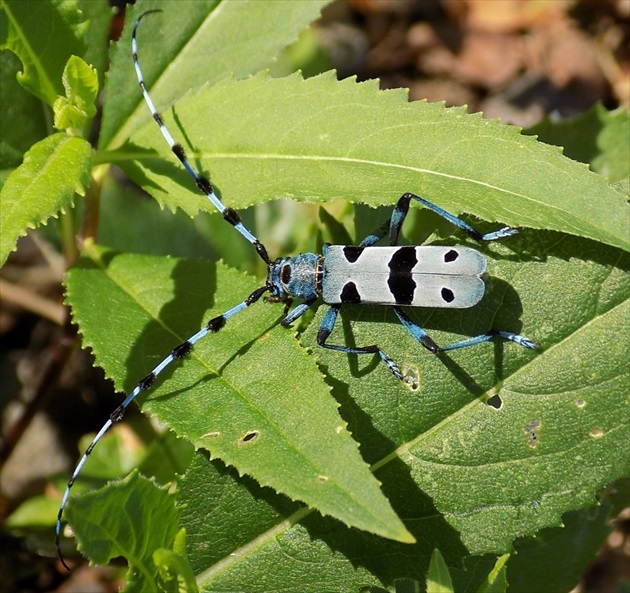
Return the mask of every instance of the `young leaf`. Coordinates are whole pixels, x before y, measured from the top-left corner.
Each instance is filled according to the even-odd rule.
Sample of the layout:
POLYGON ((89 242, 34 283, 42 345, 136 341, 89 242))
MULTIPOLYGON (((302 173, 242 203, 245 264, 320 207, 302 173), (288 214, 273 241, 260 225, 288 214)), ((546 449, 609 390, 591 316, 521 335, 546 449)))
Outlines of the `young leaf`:
POLYGON ((10 251, 14 249, 18 238, 26 234, 27 228, 33 228, 43 223, 51 216, 55 216, 73 204, 75 194, 84 195, 90 180, 92 149, 89 143, 81 138, 68 136, 60 133, 51 135, 33 146, 25 156, 24 161, 7 179, 0 195, 0 225, 2 229, 0 240, 0 266, 4 263, 10 251))
POLYGON ((495 565, 492 570, 488 575, 486 580, 476 593, 505 593, 508 587, 508 581, 506 576, 507 568, 507 563, 510 558, 510 554, 504 554, 498 558, 495 565))
POLYGON ((107 8, 105 2, 88 0, 75 3, 69 3, 56 0, 41 0, 35 3, 18 0, 0 0, 0 49, 9 49, 21 59, 24 71, 18 75, 18 79, 24 88, 52 107, 58 95, 63 95, 62 74, 67 61, 70 55, 83 57, 86 52, 86 38, 102 42, 102 47, 92 46, 92 53, 99 63, 91 61, 97 69, 102 69, 105 57, 104 49, 105 41, 103 33, 106 33, 107 8))
POLYGON ((129 568, 125 591, 129 593, 162 590, 158 567, 153 560, 153 555, 156 550, 173 548, 176 538, 179 513, 175 506, 173 495, 134 472, 122 481, 111 483, 103 489, 77 497, 67 509, 68 515, 72 522, 80 549, 98 564, 105 564, 121 555, 129 560, 129 568), (100 501, 109 497, 116 502, 116 512, 103 516, 100 501), (150 530, 149 526, 160 526, 150 530))
MULTIPOLYGON (((298 345, 289 332, 274 325, 281 311, 262 302, 229 320, 226 331, 210 335, 196 346, 190 359, 166 371, 155 391, 151 391, 142 406, 170 425, 176 433, 265 484, 348 524, 403 542, 412 539, 385 499, 341 419, 312 359, 298 345)), ((127 392, 175 346, 194 333, 208 320, 226 311, 256 288, 256 282, 218 264, 151 257, 121 255, 93 250, 91 260, 83 260, 69 272, 67 297, 86 344, 93 350, 97 361, 120 388, 127 392)))
MULTIPOLYGON (((2 48, 12 51, 0 51, 0 57, 2 97, 0 155, 0 167, 4 170, 12 169, 20 165, 24 155, 32 145, 50 133, 52 122, 50 110, 42 101, 51 104, 62 90, 62 71, 72 52, 94 66, 101 79, 107 55, 106 49, 111 11, 105 0, 79 0, 69 3, 62 0, 40 0, 36 4, 23 1, 1 0, 0 5, 0 41, 2 48)), ((3 171, 3 180, 9 172, 3 171)))
POLYGON ((80 135, 84 126, 96 113, 95 101, 98 93, 98 78, 95 69, 76 56, 71 56, 68 61, 64 70, 62 79, 65 90, 65 96, 59 96, 55 101, 53 108, 55 118, 54 127, 60 130, 70 130, 75 135, 80 135))
MULTIPOLYGON (((271 79, 263 74, 243 81, 225 80, 187 96, 164 114, 169 129, 184 143, 192 163, 202 170, 211 169, 213 181, 228 205, 238 208, 281 197, 302 201, 320 201, 341 198, 374 206, 394 203, 405 191, 412 191, 455 213, 463 211, 513 226, 558 230, 628 249, 630 217, 625 198, 585 166, 562 156, 560 150, 519 134, 515 128, 467 114, 463 108, 445 109, 441 104, 408 103, 406 91, 379 91, 376 82, 339 81, 328 73, 305 81, 298 74, 284 79, 271 79), (176 130, 186 130, 186 137, 176 130)), ((192 216, 200 209, 212 209, 170 150, 153 121, 134 134, 118 162, 134 180, 170 209, 182 208, 192 216)), ((158 107, 163 104, 157 91, 153 98, 158 107)))
POLYGON ((438 549, 435 549, 431 557, 427 579, 427 593, 453 593, 453 586, 447 566, 442 555, 438 549))
POLYGON ((186 556, 185 530, 182 529, 177 533, 174 544, 173 550, 162 548, 155 551, 153 555, 153 559, 159 571, 161 590, 177 593, 197 593, 198 589, 196 585, 195 577, 186 556))

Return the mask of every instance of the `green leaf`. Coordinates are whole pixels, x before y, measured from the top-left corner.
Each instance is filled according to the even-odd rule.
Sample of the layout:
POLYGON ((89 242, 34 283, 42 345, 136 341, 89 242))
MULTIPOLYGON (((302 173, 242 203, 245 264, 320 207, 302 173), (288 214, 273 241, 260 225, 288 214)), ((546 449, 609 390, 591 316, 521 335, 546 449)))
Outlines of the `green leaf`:
POLYGON ((517 541, 515 547, 517 553, 512 556, 507 567, 507 572, 511 593, 525 593, 532 590, 532 574, 536 575, 536 582, 545 583, 549 591, 571 591, 577 586, 584 572, 592 562, 597 552, 605 542, 611 531, 611 504, 605 503, 595 508, 576 511, 565 514, 562 527, 551 528, 540 531, 535 537, 517 541))
MULTIPOLYGON (((444 550, 456 591, 477 591, 495 562, 468 556, 486 551, 496 554, 510 550, 514 539, 560 523, 564 512, 594 504, 598 489, 627 472, 625 445, 628 435, 627 392, 628 380, 623 335, 629 292, 627 254, 588 241, 550 233, 527 233, 487 247, 490 279, 487 295, 477 308, 460 312, 411 310, 410 314, 441 344, 496 327, 522 332, 542 345, 537 354, 510 344, 490 344, 452 353, 440 359, 422 351, 386 307, 346 307, 333 337, 336 343, 363 345, 377 343, 400 364, 417 370, 419 390, 411 391, 398 383, 377 359, 344 355, 314 347, 321 310, 302 339, 317 357, 365 458, 383 484, 383 490, 418 542, 412 546, 382 540, 305 511, 294 503, 197 455, 188 474, 180 481, 178 499, 183 511, 180 526, 187 529, 189 557, 201 591, 245 587, 249 592, 262 591, 267 578, 289 590, 321 592, 323 584, 345 590, 366 586, 384 586, 403 575, 423 583, 432 549, 444 550), (466 558, 466 570, 456 568, 466 558)), ((243 411, 238 399, 217 393, 219 385, 242 368, 262 385, 271 366, 283 374, 273 396, 282 410, 276 422, 283 426, 293 423, 285 409, 287 396, 312 379, 294 367, 297 354, 280 343, 290 332, 273 326, 279 313, 273 305, 259 303, 230 320, 227 328, 199 344, 197 356, 168 375, 147 402, 165 420, 167 402, 172 405, 170 423, 193 424, 201 418, 199 431, 216 431, 222 413, 235 423, 243 411), (190 399, 199 385, 203 412, 190 399), (244 327, 262 339, 239 337, 244 327), (262 358, 254 353, 261 341, 262 358)), ((160 327, 145 327, 138 310, 128 308, 92 277, 76 277, 73 282, 91 287, 91 294, 106 296, 108 305, 98 320, 102 344, 93 344, 98 361, 113 375, 131 375, 124 385, 127 389, 170 349, 215 313, 205 312, 204 297, 222 312, 256 285, 230 272, 195 263, 166 275, 176 288, 165 293, 155 267, 142 258, 129 273, 138 283, 134 291, 155 302, 146 311, 160 310, 160 327), (160 343, 161 328, 174 328, 172 339, 160 343)), ((311 387, 306 402, 292 412, 304 433, 317 424, 315 387, 311 387)), ((81 316, 100 305, 87 301, 76 307, 81 316)), ((256 401, 265 400, 264 390, 256 389, 256 401)))
MULTIPOLYGON (((149 394, 142 407, 153 412, 183 437, 267 485, 351 525, 400 541, 410 541, 410 536, 388 504, 350 436, 311 357, 302 351, 290 333, 274 325, 281 311, 275 306, 248 309, 228 321, 229 330, 201 341, 190 359, 165 373, 167 379, 149 394), (308 409, 308 422, 302 421, 308 409)), ((93 350, 97 362, 126 393, 175 346, 202 327, 205 321, 226 311, 256 288, 256 282, 218 264, 142 256, 122 255, 94 250, 91 260, 84 259, 69 272, 67 298, 73 309, 73 318, 80 325, 85 344, 93 350)))
POLYGON ((302 31, 298 39, 283 51, 269 68, 272 75, 277 78, 299 71, 307 78, 329 70, 333 68, 330 56, 323 43, 323 37, 314 28, 309 28, 302 31))
MULTIPOLYGON (((97 39, 104 44, 103 34, 106 14, 103 10, 106 6, 105 2, 92 0, 65 2, 61 0, 40 0, 34 3, 21 0, 0 0, 0 49, 8 49, 16 54, 22 62, 23 72, 18 75, 18 80, 23 87, 49 105, 52 106, 58 95, 63 95, 62 74, 69 55, 83 56, 86 52, 85 38, 97 39)), ((104 60, 104 52, 100 51, 100 61, 104 60)), ((103 64, 93 64, 98 68, 103 64)))
POLYGON ((0 109, 0 127, 1 131, 0 146, 0 168, 4 171, 15 168, 21 164, 23 156, 34 143, 45 137, 48 133, 46 117, 40 101, 28 92, 17 82, 16 75, 20 67, 19 59, 9 51, 0 51, 0 87, 2 91, 2 109, 0 109))
POLYGON ((26 234, 27 229, 42 224, 51 216, 56 216, 73 204, 75 194, 84 195, 90 180, 92 150, 90 144, 83 139, 70 137, 64 134, 54 134, 35 144, 25 156, 24 161, 7 179, 0 195, 0 225, 2 232, 0 239, 0 265, 4 263, 10 251, 14 249, 18 238, 26 234))
POLYGON ((494 558, 470 558, 452 531, 436 529, 441 523, 427 498, 417 491, 400 508, 420 536, 414 546, 381 539, 360 531, 346 528, 340 523, 313 513, 305 517, 296 504, 245 477, 241 478, 218 462, 209 462, 203 452, 198 452, 187 473, 178 483, 178 504, 181 508, 181 525, 187 529, 188 553, 200 591, 244 590, 253 593, 269 591, 269 582, 278 590, 299 593, 319 593, 323 591, 381 591, 377 587, 405 591, 424 591, 426 574, 434 545, 443 546, 456 591, 474 593, 493 566, 494 558), (420 507, 427 513, 423 516, 415 515, 420 507))
POLYGON ((193 447, 187 440, 178 438, 172 431, 168 431, 152 441, 146 456, 138 467, 143 474, 151 476, 162 485, 174 480, 177 474, 181 474, 185 472, 190 463, 194 451, 193 447))
POLYGON ((612 184, 630 176, 630 144, 627 140, 630 136, 630 115, 627 109, 621 107, 613 111, 606 110, 601 104, 597 104, 588 112, 573 119, 557 122, 548 117, 525 133, 537 135, 538 139, 549 144, 563 147, 564 154, 568 157, 590 165, 593 170, 605 176, 612 184))
POLYGON ((153 561, 154 550, 173 548, 176 538, 179 513, 175 506, 173 495, 134 472, 122 481, 111 483, 101 490, 76 497, 67 508, 67 514, 73 525, 79 548, 96 563, 106 564, 111 560, 120 556, 127 558, 129 563, 126 592, 161 591, 158 566, 153 561), (100 501, 109 497, 116 501, 116 512, 106 516, 102 515, 100 501), (159 525, 160 529, 149 529, 153 525, 159 525))
POLYGON ((169 2, 138 2, 133 10, 128 11, 124 33, 112 52, 112 60, 108 78, 101 136, 98 144, 101 149, 119 147, 142 124, 151 119, 138 89, 136 77, 130 65, 132 24, 147 9, 160 8, 164 13, 148 15, 143 21, 138 33, 139 54, 145 79, 153 81, 164 105, 180 98, 185 91, 213 83, 226 76, 246 77, 270 65, 282 49, 297 39, 299 33, 318 17, 321 9, 330 0, 276 0, 269 2, 254 0, 199 0, 187 4, 183 11, 180 4, 169 2))
POLYGON ((185 530, 181 529, 176 536, 173 550, 164 549, 164 548, 156 550, 153 555, 153 559, 159 571, 160 580, 162 581, 161 590, 168 591, 175 593, 197 593, 198 590, 196 585, 195 576, 186 557, 185 542, 185 530))
POLYGON ((620 514, 628 507, 630 507, 630 474, 612 484, 606 494, 606 501, 611 505, 611 515, 616 516, 620 514))
MULTIPOLYGON (((420 389, 412 394, 399 394, 372 363, 317 350, 318 359, 330 376, 339 378, 349 409, 342 415, 359 419, 350 426, 389 496, 387 484, 401 478, 387 469, 392 460, 400 458, 418 488, 432 499, 437 510, 456 531, 472 554, 509 552, 514 538, 536 532, 539 528, 559 524, 563 512, 595 504, 597 490, 628 472, 622 453, 628 434, 628 373, 624 339, 630 289, 627 254, 582 240, 549 233, 525 234, 489 247, 496 256, 489 265, 490 280, 485 298, 475 309, 462 311, 412 311, 412 317, 442 345, 493 327, 519 331, 541 345, 537 355, 509 345, 482 346, 451 354, 443 361, 424 355, 385 309, 371 316, 366 307, 346 308, 346 323, 335 342, 360 345, 376 343, 400 364, 416 370, 420 389), (382 409, 388 402, 396 401, 395 414, 382 409), (520 255, 511 257, 508 244, 520 255)), ((313 343, 321 312, 304 336, 304 344, 313 343)), ((395 509, 404 502, 403 493, 389 498, 395 509)))
POLYGON ((507 563, 510 557, 510 554, 504 554, 498 558, 495 565, 482 586, 478 589, 477 593, 505 593, 508 587, 508 583, 506 575, 507 567, 507 563))
MULTIPOLYGON (((463 311, 412 310, 409 314, 442 344, 497 328, 521 332, 541 344, 539 352, 526 351, 513 344, 489 344, 436 357, 422 350, 386 307, 344 307, 331 342, 352 345, 377 344, 419 379, 413 389, 396 382, 379 359, 328 352, 315 345, 325 306, 300 339, 308 357, 289 331, 276 325, 283 308, 262 301, 230 319, 224 331, 203 339, 191 358, 168 369, 141 404, 191 441, 237 468, 238 472, 197 452, 176 496, 182 513, 149 523, 136 517, 126 530, 151 538, 154 561, 176 579, 159 580, 157 587, 193 587, 176 544, 162 546, 153 531, 186 532, 188 556, 200 590, 268 591, 270 586, 295 591, 391 589, 404 581, 422 588, 433 549, 441 549, 456 591, 477 592, 495 566, 495 585, 504 589, 505 570, 495 565, 496 555, 511 550, 514 540, 560 523, 566 511, 593 505, 598 489, 628 472, 624 443, 628 441, 627 374, 623 338, 628 312, 628 257, 620 251, 588 239, 524 229, 520 236, 480 248, 490 259, 487 297, 475 309, 463 311), (357 513, 372 532, 387 526, 407 534, 382 496, 376 480, 417 543, 405 544, 377 537, 300 506, 293 498, 357 525, 357 513), (361 444, 361 454, 377 477, 371 479, 348 432, 361 444), (286 497, 239 474, 250 474, 291 498, 286 497), (317 462, 335 470, 312 472, 317 462)), ((227 206, 239 207, 281 197, 322 202, 336 197, 374 205, 393 203, 403 191, 414 190, 455 211, 467 211, 486 219, 543 229, 552 228, 628 248, 626 199, 597 175, 511 128, 438 105, 408 104, 404 92, 379 92, 374 83, 337 82, 330 74, 306 82, 297 76, 277 81, 261 75, 242 82, 223 78, 232 69, 238 78, 256 70, 269 48, 296 34, 295 25, 262 37, 260 52, 255 29, 269 25, 250 16, 258 10, 303 10, 319 11, 317 3, 223 3, 210 15, 207 4, 176 5, 139 2, 128 23, 147 7, 166 7, 165 14, 147 16, 138 34, 140 57, 150 89, 174 136, 185 145, 196 168, 209 171, 227 206), (230 42, 216 48, 211 41, 229 23, 221 17, 246 6, 233 25, 247 50, 233 53, 221 72, 213 58, 231 50, 230 42), (167 108, 187 88, 199 88, 207 77, 214 86, 202 88, 167 108)), ((127 391, 171 350, 212 317, 231 308, 262 284, 219 265, 117 255, 87 248, 86 257, 71 274, 68 299, 99 364, 127 391)), ((169 209, 210 210, 166 145, 140 98, 130 59, 128 26, 112 60, 102 147, 121 147, 98 155, 98 162, 117 162, 169 209)), ((299 249, 319 240, 320 228, 287 218, 274 235, 276 217, 244 212, 248 225, 274 253, 287 254, 286 237, 299 249)), ((167 238, 141 215, 110 221, 111 235, 130 234, 139 246, 168 251, 167 238)), ((250 247, 216 216, 211 216, 226 233, 210 243, 234 265, 246 267, 239 246, 250 247)), ((343 236, 353 209, 346 207, 321 216, 332 235, 343 236)), ((356 207, 355 228, 366 232, 391 213, 356 207)), ((121 500, 116 492, 98 499, 98 512, 115 522, 121 500)), ((419 226, 411 215, 408 226, 427 235, 435 221, 417 208, 419 226)), ((184 244, 189 227, 177 220, 171 233, 184 244)), ((614 157, 614 144, 600 153, 614 157)), ((141 504, 153 505, 149 491, 141 504)))
MULTIPOLYGON (((427 545, 452 551, 447 564, 453 567, 455 550, 505 552, 519 534, 534 533, 543 525, 559 524, 564 510, 593 504, 599 487, 628 472, 624 444, 628 438, 627 367, 621 335, 627 314, 628 283, 627 260, 619 270, 620 252, 584 241, 547 233, 513 246, 520 256, 509 258, 508 244, 491 246, 497 258, 492 261, 490 290, 479 309, 460 313, 412 312, 441 344, 452 340, 441 329, 470 336, 488 327, 520 328, 513 315, 522 309, 522 331, 542 344, 538 356, 509 345, 486 346, 450 354, 445 364, 421 351, 384 309, 346 308, 338 342, 358 345, 377 343, 399 362, 418 366, 420 389, 413 393, 400 388, 377 362, 315 349, 342 404, 342 410, 393 505, 419 541, 417 545, 401 549, 395 544, 367 541, 309 517, 287 531, 259 525, 266 537, 253 538, 245 560, 236 549, 205 553, 207 583, 200 590, 228 589, 248 574, 292 574, 298 563, 283 560, 291 550, 301 550, 299 558, 308 557, 317 568, 305 575, 301 591, 318 590, 316 583, 334 583, 340 589, 391 582, 392 575, 417 575, 427 561, 427 545), (387 569, 365 557, 388 559, 387 569), (568 258, 569 253, 588 255, 586 259, 568 258), (500 410, 486 403, 493 396, 500 410), (528 258, 526 252, 540 253, 540 257, 528 258), (361 557, 361 568, 350 568, 361 557), (570 363, 560 354, 571 352, 570 363), (228 561, 230 552, 236 554, 234 562, 228 561), (531 439, 536 428, 539 439, 531 439)), ((191 554, 204 554, 195 544, 211 537, 205 525, 210 522, 226 538, 224 514, 211 511, 232 492, 225 486, 209 500, 205 522, 203 505, 182 516, 191 541, 191 554)), ((311 345, 318 325, 315 320, 303 340, 311 345)), ((260 591, 251 578, 247 590, 260 591)))
POLYGON ((427 593, 453 593, 453 586, 447 566, 442 555, 438 549, 435 549, 432 554, 427 577, 427 593))
MULTIPOLYGON (((173 133, 185 140, 191 162, 201 170, 211 169, 212 180, 229 206, 239 208, 280 197, 301 201, 323 201, 339 198, 374 206, 394 203, 403 192, 412 191, 453 212, 469 212, 487 220, 496 220, 510 225, 555 230, 590 238, 628 249, 630 217, 625 198, 585 166, 562 156, 559 150, 519 134, 517 129, 465 113, 463 108, 446 109, 441 104, 408 103, 406 91, 379 91, 375 80, 359 84, 349 78, 338 82, 332 73, 305 80, 298 75, 279 80, 260 75, 243 81, 225 80, 183 98, 163 116, 173 133), (179 129, 187 131, 185 136, 175 133, 179 129)), ((130 145, 107 157, 120 164, 133 179, 169 209, 181 208, 194 217, 197 211, 213 209, 172 154, 153 121, 132 136, 130 145)), ((153 98, 158 106, 164 105, 157 89, 153 98)))
POLYGON ((36 496, 26 500, 5 519, 4 526, 8 529, 28 529, 50 527, 53 523, 53 518, 57 515, 59 501, 47 496, 36 496))
POLYGON ((1 138, 0 143, 0 164, 3 181, 13 169, 21 164, 24 155, 32 145, 46 136, 52 130, 52 112, 42 101, 51 103, 62 89, 62 72, 72 50, 100 70, 101 79, 107 56, 106 49, 111 11, 104 0, 39 0, 35 3, 26 1, 2 0, 0 4, 0 42, 3 48, 13 51, 0 51, 0 86, 2 90, 3 108, 0 113, 1 138))
POLYGON ((98 77, 95 69, 76 56, 71 56, 68 61, 64 70, 62 79, 65 90, 65 96, 59 96, 55 101, 53 108, 55 119, 54 127, 60 130, 70 130, 76 135, 80 135, 83 128, 88 120, 92 118, 96 112, 95 102, 98 94, 98 77))
POLYGON ((85 46, 85 52, 79 55, 86 63, 91 65, 97 72, 99 89, 104 88, 105 72, 109 65, 109 50, 111 35, 110 28, 115 15, 114 11, 107 0, 77 0, 76 6, 84 20, 82 29, 83 39, 85 46))
MULTIPOLYGON (((138 466, 140 462, 146 455, 146 448, 127 425, 119 425, 110 431, 103 439, 100 444, 89 457, 82 473, 83 478, 96 479, 104 481, 122 477, 138 466)), ((79 449, 82 453, 90 444, 94 435, 86 435, 79 441, 79 449)))

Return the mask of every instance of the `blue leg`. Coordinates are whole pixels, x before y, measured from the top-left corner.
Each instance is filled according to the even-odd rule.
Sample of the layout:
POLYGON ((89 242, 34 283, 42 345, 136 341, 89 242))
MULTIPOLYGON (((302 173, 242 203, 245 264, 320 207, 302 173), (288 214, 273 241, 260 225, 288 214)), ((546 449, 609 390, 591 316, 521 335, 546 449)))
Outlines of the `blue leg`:
POLYGON ((479 241, 490 241, 504 238, 518 233, 518 230, 510 227, 505 227, 496 231, 483 235, 478 231, 456 216, 434 204, 422 198, 411 193, 405 193, 399 200, 393 212, 390 222, 389 236, 390 240, 390 245, 397 245, 400 232, 404 221, 408 213, 410 201, 413 199, 467 233, 473 238, 479 241))
POLYGON ((440 349, 440 348, 421 327, 414 322, 398 307, 393 307, 394 311, 402 325, 406 328, 416 341, 433 353, 437 353, 440 349))
POLYGON ((281 321, 281 325, 285 327, 289 326, 292 323, 300 317, 315 303, 317 299, 312 299, 302 303, 298 305, 289 313, 284 316, 281 321))
POLYGON ((495 337, 499 337, 509 341, 511 341, 529 349, 535 349, 537 348, 536 344, 524 336, 500 330, 492 330, 488 332, 450 345, 439 348, 439 351, 442 352, 459 349, 483 343, 491 340, 495 337))
POLYGON ((65 567, 70 570, 63 558, 60 547, 61 524, 63 513, 68 501, 72 487, 88 459, 94 448, 113 424, 121 420, 129 406, 141 392, 149 390, 160 373, 173 362, 184 358, 190 353, 195 343, 210 333, 216 333, 224 327, 229 318, 256 302, 269 289, 265 286, 258 289, 242 302, 221 315, 210 320, 204 328, 173 349, 169 355, 165 358, 147 375, 142 379, 113 413, 95 437, 83 455, 73 473, 66 487, 58 513, 56 524, 56 547, 59 558, 65 567))
POLYGON ((349 354, 378 354, 387 367, 397 378, 402 380, 403 376, 399 368, 393 360, 389 357, 376 345, 372 345, 364 347, 351 347, 339 345, 328 344, 326 341, 333 330, 338 316, 340 305, 332 305, 328 310, 320 326, 317 336, 317 344, 325 348, 349 354))
POLYGON ((255 247, 257 253, 266 264, 271 263, 265 247, 259 241, 243 224, 237 212, 231 208, 226 207, 217 196, 211 183, 207 178, 197 173, 188 160, 183 146, 175 141, 164 123, 162 116, 157 110, 147 90, 139 63, 136 36, 138 27, 142 18, 151 13, 162 12, 158 8, 141 14, 135 23, 132 35, 132 56, 139 85, 146 103, 153 118, 157 123, 162 134, 172 151, 191 176, 199 189, 222 215, 225 220, 235 227, 240 234, 255 247))
POLYGON ((384 223, 377 229, 371 234, 364 238, 359 245, 359 247, 370 247, 376 244, 380 240, 389 232, 391 218, 384 223))
POLYGON ((418 342, 427 348, 431 352, 436 353, 459 349, 483 343, 491 340, 495 337, 499 337, 516 343, 524 347, 532 349, 536 349, 536 344, 523 336, 509 332, 498 330, 492 330, 486 333, 449 345, 442 347, 438 346, 419 325, 414 322, 398 307, 393 308, 398 318, 402 324, 418 342))

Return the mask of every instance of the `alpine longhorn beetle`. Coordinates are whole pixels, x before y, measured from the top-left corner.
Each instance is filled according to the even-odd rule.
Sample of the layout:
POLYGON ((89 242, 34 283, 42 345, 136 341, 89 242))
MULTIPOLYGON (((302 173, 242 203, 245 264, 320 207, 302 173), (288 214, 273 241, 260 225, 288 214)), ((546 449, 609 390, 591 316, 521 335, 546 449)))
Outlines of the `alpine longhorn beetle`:
POLYGON ((316 341, 319 346, 348 354, 377 354, 397 379, 405 380, 398 365, 377 344, 354 347, 327 343, 343 304, 390 305, 401 323, 420 344, 435 354, 480 344, 498 337, 534 350, 537 346, 525 336, 501 330, 494 330, 445 346, 440 346, 416 323, 405 314, 401 307, 469 308, 478 303, 484 295, 485 285, 481 277, 486 268, 486 261, 482 254, 471 248, 454 246, 397 246, 400 232, 412 200, 431 210, 478 241, 492 241, 518 234, 517 228, 505 227, 493 232, 482 234, 458 217, 417 195, 406 193, 400 197, 389 220, 355 246, 325 244, 321 254, 307 253, 271 260, 264 245, 246 228, 235 210, 225 206, 217 196, 209 179, 201 175, 192 167, 181 144, 175 142, 148 93, 138 59, 136 34, 140 21, 147 15, 161 10, 150 10, 140 15, 134 25, 132 36, 132 57, 139 85, 145 101, 166 142, 202 192, 229 223, 251 244, 267 267, 266 282, 233 308, 210 320, 207 325, 175 348, 137 384, 96 435, 78 463, 66 487, 58 513, 56 525, 56 547, 61 562, 67 568, 60 549, 61 521, 72 487, 93 449, 114 423, 121 420, 132 401, 143 391, 149 390, 160 373, 174 361, 186 357, 196 343, 208 334, 220 331, 231 317, 256 302, 267 292, 269 301, 285 303, 286 307, 280 324, 287 327, 298 319, 320 298, 329 307, 319 327, 316 341), (390 246, 375 246, 387 234, 390 246), (289 311, 293 298, 303 301, 289 311))

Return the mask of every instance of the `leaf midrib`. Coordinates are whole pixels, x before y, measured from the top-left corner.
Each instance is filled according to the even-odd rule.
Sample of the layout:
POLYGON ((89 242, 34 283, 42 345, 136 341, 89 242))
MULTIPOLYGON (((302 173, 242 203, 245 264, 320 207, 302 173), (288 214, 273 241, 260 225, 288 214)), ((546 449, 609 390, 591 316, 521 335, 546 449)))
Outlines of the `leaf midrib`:
MULTIPOLYGON (((512 196, 528 200, 537 205, 543 205, 547 208, 553 208, 561 212, 561 208, 535 200, 529 196, 521 193, 468 177, 459 176, 430 169, 388 162, 366 159, 324 155, 304 155, 280 153, 248 153, 242 152, 237 154, 231 153, 208 153, 188 152, 189 160, 198 159, 212 160, 214 162, 221 160, 265 160, 290 161, 339 162, 402 170, 428 174, 449 179, 468 182, 512 196)), ((141 162, 146 159, 154 160, 158 156, 157 152, 120 150, 102 151, 96 155, 94 160, 95 164, 126 162, 135 160, 141 162)), ((194 192, 191 181, 190 191, 194 192)))

